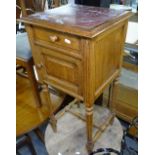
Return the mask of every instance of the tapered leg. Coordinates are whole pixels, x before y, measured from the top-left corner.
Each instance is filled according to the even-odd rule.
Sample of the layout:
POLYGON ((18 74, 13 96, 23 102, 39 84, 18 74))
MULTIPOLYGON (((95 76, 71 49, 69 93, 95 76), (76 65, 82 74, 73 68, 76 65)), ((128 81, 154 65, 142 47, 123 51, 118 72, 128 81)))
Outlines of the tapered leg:
POLYGON ((40 107, 41 105, 41 99, 39 93, 38 86, 35 76, 33 68, 33 60, 32 59, 28 61, 30 62, 27 63, 26 69, 27 67, 28 77, 32 86, 33 92, 37 106, 40 107))
POLYGON ((42 91, 44 91, 46 95, 47 102, 50 112, 49 118, 50 120, 49 121, 52 128, 55 133, 57 130, 57 121, 54 115, 54 110, 52 109, 54 109, 50 95, 49 88, 48 90, 48 85, 46 84, 44 84, 40 87, 42 87, 42 91))
POLYGON ((93 138, 93 106, 89 106, 91 107, 86 107, 86 122, 87 136, 87 145, 86 145, 88 153, 91 153, 93 149, 94 145, 93 138))

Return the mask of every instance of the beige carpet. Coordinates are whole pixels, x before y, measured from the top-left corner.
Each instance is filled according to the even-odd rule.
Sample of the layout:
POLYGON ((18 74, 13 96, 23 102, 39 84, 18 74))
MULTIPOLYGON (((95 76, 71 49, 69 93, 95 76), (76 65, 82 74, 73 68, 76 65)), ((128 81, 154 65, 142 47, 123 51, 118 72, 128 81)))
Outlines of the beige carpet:
MULTIPOLYGON (((46 148, 49 154, 50 155, 86 155, 87 153, 85 146, 86 142, 86 133, 85 122, 79 119, 75 116, 71 114, 66 112, 63 117, 61 117, 58 121, 58 129, 57 133, 54 133, 50 125, 48 125, 45 134, 45 142, 46 148)), ((106 130, 101 136, 95 144, 94 149, 95 149, 103 147, 111 147, 115 149, 120 150, 120 145, 123 133, 122 127, 119 121, 115 118, 113 122, 106 130)), ((94 115, 94 119, 97 124, 101 123, 102 119, 106 116, 109 111, 107 108, 104 108, 99 106, 95 106, 94 115)), ((79 107, 81 108, 77 108, 77 106, 74 106, 73 109, 74 110, 78 111, 84 114, 84 109, 83 105, 79 107)), ((98 129, 94 128, 94 132, 98 129)))

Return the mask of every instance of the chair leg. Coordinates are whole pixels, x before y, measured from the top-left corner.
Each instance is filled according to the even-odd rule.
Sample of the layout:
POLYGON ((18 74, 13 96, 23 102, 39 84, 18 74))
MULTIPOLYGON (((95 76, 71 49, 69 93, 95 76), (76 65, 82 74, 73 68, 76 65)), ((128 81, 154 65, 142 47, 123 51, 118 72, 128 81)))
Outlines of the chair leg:
POLYGON ((42 86, 42 90, 45 94, 46 96, 47 102, 50 112, 49 118, 49 122, 54 132, 57 132, 57 121, 54 115, 53 106, 50 96, 50 91, 49 93, 48 85, 47 84, 43 84, 42 86))
POLYGON ((32 59, 28 61, 30 62, 27 63, 27 68, 26 66, 28 76, 31 84, 32 86, 33 91, 37 106, 40 107, 41 105, 41 99, 39 93, 38 86, 35 76, 33 68, 33 60, 32 59))
POLYGON ((29 143, 27 143, 31 151, 32 155, 37 155, 32 142, 30 136, 27 134, 26 133, 27 138, 27 142, 29 143))
POLYGON ((37 155, 32 142, 30 136, 27 134, 23 135, 25 136, 25 139, 17 144, 16 147, 16 153, 20 155, 19 151, 17 151, 25 145, 27 145, 30 150, 32 154, 33 155, 37 155))
POLYGON ((40 130, 39 128, 35 129, 34 131, 38 137, 42 142, 43 144, 44 142, 44 136, 40 130))

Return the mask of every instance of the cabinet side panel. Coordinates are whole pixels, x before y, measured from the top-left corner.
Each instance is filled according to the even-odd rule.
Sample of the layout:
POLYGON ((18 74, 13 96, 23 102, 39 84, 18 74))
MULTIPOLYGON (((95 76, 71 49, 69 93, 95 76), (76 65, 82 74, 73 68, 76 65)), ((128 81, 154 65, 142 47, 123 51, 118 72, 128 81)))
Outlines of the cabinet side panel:
POLYGON ((105 36, 103 35, 100 39, 96 40, 94 47, 95 51, 95 76, 96 74, 95 81, 95 85, 96 95, 99 95, 101 90, 102 92, 103 90, 106 86, 108 84, 115 78, 119 75, 121 61, 122 53, 122 48, 124 41, 124 32, 125 25, 121 25, 123 26, 116 28, 105 36))

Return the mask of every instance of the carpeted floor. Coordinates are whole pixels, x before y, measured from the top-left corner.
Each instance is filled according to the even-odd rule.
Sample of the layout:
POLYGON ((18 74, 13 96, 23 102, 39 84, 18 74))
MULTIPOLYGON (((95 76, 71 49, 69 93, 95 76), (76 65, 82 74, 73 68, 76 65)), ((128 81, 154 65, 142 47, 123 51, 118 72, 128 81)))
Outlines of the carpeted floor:
MULTIPOLYGON (((38 138, 34 133, 35 132, 30 132, 29 135, 31 136, 32 142, 36 151, 37 155, 48 155, 48 154, 44 145, 38 138)), ((127 140, 127 144, 128 146, 133 148, 137 150, 138 148, 138 144, 131 138, 133 137, 127 137, 126 140, 127 140)), ((25 146, 19 150, 19 153, 22 155, 31 155, 31 153, 28 147, 25 146)), ((45 130, 48 124, 46 123, 44 123, 41 127, 42 132, 45 133, 45 130)), ((120 121, 122 125, 124 129, 125 128, 128 126, 128 123, 125 122, 121 120, 120 121)))

